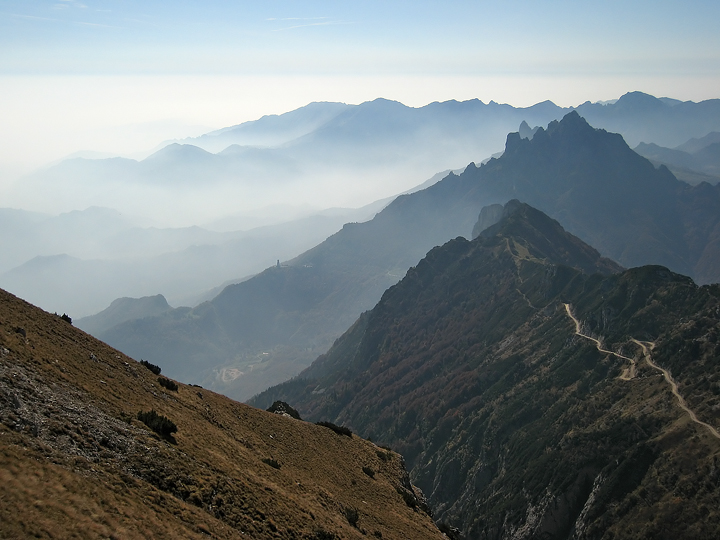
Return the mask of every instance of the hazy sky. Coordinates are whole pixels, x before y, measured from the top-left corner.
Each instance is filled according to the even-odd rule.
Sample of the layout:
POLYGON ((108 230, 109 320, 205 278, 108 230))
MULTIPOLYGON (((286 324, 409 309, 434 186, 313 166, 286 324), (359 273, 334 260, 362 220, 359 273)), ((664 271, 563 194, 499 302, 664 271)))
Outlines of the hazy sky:
POLYGON ((384 96, 416 107, 435 100, 480 98, 522 106, 549 99, 561 105, 616 98, 630 90, 696 101, 720 96, 720 3, 716 1, 543 1, 539 0, 409 1, 313 1, 287 0, 239 1, 33 0, 0 0, 0 187, 19 170, 81 150, 128 153, 149 150, 164 139, 192 135, 323 100, 356 103, 384 96))

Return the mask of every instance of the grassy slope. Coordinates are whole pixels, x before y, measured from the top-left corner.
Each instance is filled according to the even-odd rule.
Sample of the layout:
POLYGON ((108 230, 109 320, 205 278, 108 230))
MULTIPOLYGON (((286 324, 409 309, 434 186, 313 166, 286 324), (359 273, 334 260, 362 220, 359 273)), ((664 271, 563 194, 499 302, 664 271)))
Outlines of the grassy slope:
POLYGON ((0 290, 0 482, 4 485, 0 502, 0 537, 148 538, 195 538, 209 533, 218 538, 314 538, 323 531, 341 538, 361 538, 363 532, 389 538, 441 538, 428 515, 408 507, 397 490, 408 483, 400 455, 389 458, 369 441, 337 435, 326 428, 261 411, 197 387, 180 384, 178 392, 165 390, 149 370, 56 317, 52 316, 0 290), (135 418, 138 412, 153 409, 170 418, 179 428, 173 440, 161 439, 135 418), (348 507, 359 511, 357 528, 350 526, 345 514, 348 507), (261 460, 274 458, 280 465, 279 470, 261 460), (377 472, 373 480, 362 471, 365 466, 377 472))

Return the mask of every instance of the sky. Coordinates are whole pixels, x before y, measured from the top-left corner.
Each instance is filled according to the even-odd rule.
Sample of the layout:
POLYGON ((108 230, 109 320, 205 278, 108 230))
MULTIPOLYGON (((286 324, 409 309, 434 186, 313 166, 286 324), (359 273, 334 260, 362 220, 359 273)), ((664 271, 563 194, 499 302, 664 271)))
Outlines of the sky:
POLYGON ((563 106, 614 99, 631 90, 694 101, 720 97, 720 2, 691 0, 558 1, 548 0, 401 1, 289 0, 236 1, 37 0, 0 0, 0 192, 21 174, 80 150, 141 156, 166 139, 188 137, 270 114, 279 114, 317 100, 357 103, 384 96, 414 107, 441 100, 473 98, 525 107, 547 99, 563 106))

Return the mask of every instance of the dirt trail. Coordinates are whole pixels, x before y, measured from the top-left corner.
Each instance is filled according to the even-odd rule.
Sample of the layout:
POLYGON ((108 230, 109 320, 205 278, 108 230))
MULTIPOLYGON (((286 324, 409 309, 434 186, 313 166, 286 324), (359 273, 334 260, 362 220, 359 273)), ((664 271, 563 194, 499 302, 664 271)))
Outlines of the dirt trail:
POLYGON ((616 352, 608 350, 602 348, 601 342, 597 339, 582 333, 580 323, 574 316, 571 311, 569 304, 565 303, 564 306, 569 317, 573 320, 576 329, 575 333, 580 336, 593 341, 596 345, 598 351, 608 354, 612 354, 618 357, 631 362, 631 367, 623 372, 620 378, 624 380, 629 380, 635 377, 635 362, 634 358, 627 357, 616 352))
MULTIPOLYGON (((680 408, 688 413, 692 421, 706 428, 715 437, 720 440, 720 433, 712 426, 698 419, 695 413, 688 407, 686 402, 679 392, 677 384, 667 370, 659 366, 653 362, 650 352, 656 345, 652 342, 644 342, 631 338, 631 341, 641 347, 643 352, 644 357, 649 366, 660 371, 663 375, 666 381, 670 384, 673 395, 677 398, 680 408)), ((568 315, 573 321, 575 325, 575 334, 595 342, 598 351, 609 354, 612 354, 620 358, 630 361, 631 365, 629 369, 625 369, 619 378, 626 381, 635 378, 636 368, 635 360, 615 352, 603 349, 599 340, 590 336, 581 333, 580 321, 572 314, 569 304, 564 303, 565 309, 568 315)))
POLYGON ((631 340, 642 348, 644 357, 648 365, 660 371, 663 375, 666 381, 670 384, 672 391, 679 403, 680 408, 687 412, 691 419, 696 423, 707 428, 710 433, 718 439, 720 439, 720 433, 712 426, 698 419, 696 415, 688 406, 686 402, 680 393, 677 384, 667 370, 654 363, 651 357, 650 351, 656 345, 652 342, 642 342, 633 338, 631 340))

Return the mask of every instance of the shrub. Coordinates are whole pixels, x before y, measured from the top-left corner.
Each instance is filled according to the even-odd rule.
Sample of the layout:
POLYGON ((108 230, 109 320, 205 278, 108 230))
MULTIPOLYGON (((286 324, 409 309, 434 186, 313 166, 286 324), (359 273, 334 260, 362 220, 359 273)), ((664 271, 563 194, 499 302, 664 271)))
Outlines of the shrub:
POLYGON ((344 435, 352 438, 352 432, 349 428, 342 426, 338 426, 330 422, 325 421, 321 421, 316 423, 316 424, 330 429, 339 435, 344 435))
POLYGON ((160 367, 151 363, 141 359, 140 364, 144 366, 156 375, 160 375, 161 371, 160 367))
POLYGON ((178 390, 178 385, 173 381, 167 378, 163 377, 159 377, 158 379, 158 383, 162 386, 171 391, 173 391, 177 392, 178 390))
POLYGON ((298 420, 302 420, 297 410, 296 410, 285 402, 277 400, 266 410, 272 413, 284 415, 289 415, 289 416, 298 420))
POLYGON ((281 466, 279 462, 272 458, 264 458, 263 457, 262 462, 276 469, 280 469, 281 466))
POLYGON ((138 420, 142 421, 148 427, 163 437, 170 438, 173 433, 177 432, 177 428, 176 424, 164 416, 157 414, 152 408, 151 411, 145 412, 139 412, 137 416, 138 420))
POLYGON ((344 514, 348 522, 351 526, 356 527, 359 519, 359 514, 358 510, 354 507, 344 507, 344 514))
POLYGON ((460 535, 460 530, 457 528, 451 526, 444 522, 440 522, 438 525, 438 529, 444 534, 451 540, 460 540, 461 536, 460 535))
POLYGON ((72 325, 72 320, 70 316, 69 316, 65 313, 63 313, 63 315, 61 317, 62 320, 72 325))
POLYGON ((397 487, 396 490, 402 497, 407 506, 414 509, 419 505, 417 499, 413 493, 406 489, 401 487, 397 487))
POLYGON ((389 451, 385 451, 377 450, 376 453, 377 455, 381 460, 386 462, 391 460, 392 458, 392 453, 389 451))
POLYGON ((372 478, 376 477, 375 476, 375 471, 369 467, 363 466, 362 469, 363 472, 368 476, 372 478))

